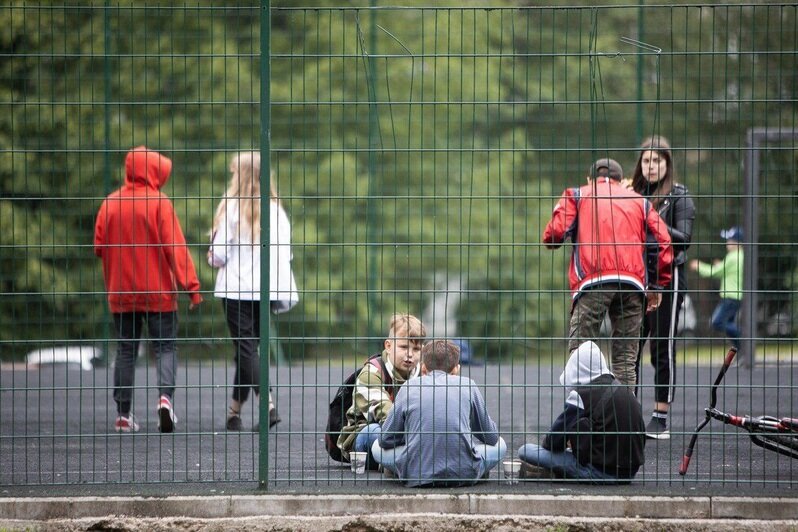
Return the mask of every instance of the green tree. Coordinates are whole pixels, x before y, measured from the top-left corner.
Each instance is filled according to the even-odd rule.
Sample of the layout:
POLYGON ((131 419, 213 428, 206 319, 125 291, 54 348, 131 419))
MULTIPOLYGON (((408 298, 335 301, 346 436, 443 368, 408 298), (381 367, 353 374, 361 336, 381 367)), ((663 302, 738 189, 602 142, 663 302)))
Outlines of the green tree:
MULTIPOLYGON (((706 244, 741 210, 743 138, 748 127, 767 126, 795 127, 796 9, 791 6, 625 6, 520 7, 511 1, 479 9, 448 1, 433 9, 419 1, 402 8, 367 9, 368 2, 339 3, 325 0, 308 9, 274 1, 271 27, 272 166, 293 226, 294 266, 303 295, 299 307, 276 321, 293 356, 373 350, 391 312, 420 312, 430 299, 435 273, 461 278, 465 289, 459 315, 461 329, 480 354, 502 356, 561 349, 570 301, 566 276, 568 250, 551 253, 540 248, 540 233, 562 188, 581 183, 593 159, 610 154, 631 170, 640 136, 655 132, 669 136, 675 148, 678 176, 691 190, 699 206, 693 255, 714 255, 706 244)), ((171 156, 176 166, 167 188, 183 224, 205 290, 212 288, 214 273, 203 261, 213 210, 226 186, 232 152, 260 147, 260 14, 258 5, 206 1, 191 4, 116 2, 109 6, 15 5, 0 9, 0 55, 0 247, 0 339, 5 357, 44 340, 99 340, 107 317, 100 266, 92 251, 94 216, 104 195, 121 184, 124 153, 142 143, 171 156)), ((798 238, 798 230, 782 221, 794 212, 785 175, 795 175, 792 145, 779 147, 768 161, 764 184, 771 195, 760 230, 773 249, 798 238)), ((219 307, 210 302, 198 313, 181 316, 185 338, 222 342, 227 334, 219 307)), ((766 268, 776 272, 793 272, 795 258, 774 257, 766 268)))

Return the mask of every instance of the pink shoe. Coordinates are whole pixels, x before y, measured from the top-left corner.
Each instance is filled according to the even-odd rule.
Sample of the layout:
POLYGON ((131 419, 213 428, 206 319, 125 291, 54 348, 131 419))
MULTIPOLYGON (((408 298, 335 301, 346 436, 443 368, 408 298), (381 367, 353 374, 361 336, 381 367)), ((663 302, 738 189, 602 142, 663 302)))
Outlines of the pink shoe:
POLYGON ((160 396, 160 397, 157 409, 158 419, 158 428, 161 433, 170 433, 174 431, 177 422, 177 418, 174 412, 170 398, 165 394, 160 396))
POLYGON ((119 415, 116 419, 114 426, 115 431, 125 433, 138 432, 140 428, 134 417, 132 413, 127 415, 119 415))

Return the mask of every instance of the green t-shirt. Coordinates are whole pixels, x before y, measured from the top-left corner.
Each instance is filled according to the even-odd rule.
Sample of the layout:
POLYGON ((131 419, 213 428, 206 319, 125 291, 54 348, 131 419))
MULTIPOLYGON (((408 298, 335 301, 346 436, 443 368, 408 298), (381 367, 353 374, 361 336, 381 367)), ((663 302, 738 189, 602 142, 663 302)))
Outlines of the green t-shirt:
POLYGON ((743 296, 743 252, 742 247, 738 247, 735 251, 730 251, 720 263, 713 265, 699 262, 697 272, 702 277, 716 278, 720 280, 720 297, 728 299, 742 300, 743 296))

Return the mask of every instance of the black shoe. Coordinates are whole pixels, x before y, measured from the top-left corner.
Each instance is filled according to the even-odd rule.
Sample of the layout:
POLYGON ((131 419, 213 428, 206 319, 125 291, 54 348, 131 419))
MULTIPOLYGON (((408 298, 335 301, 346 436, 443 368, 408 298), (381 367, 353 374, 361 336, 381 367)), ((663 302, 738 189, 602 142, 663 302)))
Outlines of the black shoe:
POLYGON ((366 471, 380 471, 381 466, 373 457, 370 449, 367 453, 366 466, 366 471))
MULTIPOLYGON (((274 427, 277 423, 281 422, 281 419, 278 414, 274 408, 269 411, 269 426, 270 428, 274 427)), ((253 432, 259 432, 259 423, 253 427, 253 432)))
POLYGON ((670 434, 666 424, 664 421, 653 417, 646 426, 646 437, 651 439, 662 440, 670 439, 670 434))
POLYGON ((177 419, 173 409, 170 397, 164 394, 160 396, 157 410, 158 420, 158 428, 161 433, 170 433, 174 432, 177 419))
POLYGON ((269 412, 269 426, 270 428, 274 426, 281 421, 281 419, 275 408, 272 408, 269 412))
POLYGON ((242 431, 242 422, 240 416, 234 415, 227 418, 226 427, 228 431, 242 431))

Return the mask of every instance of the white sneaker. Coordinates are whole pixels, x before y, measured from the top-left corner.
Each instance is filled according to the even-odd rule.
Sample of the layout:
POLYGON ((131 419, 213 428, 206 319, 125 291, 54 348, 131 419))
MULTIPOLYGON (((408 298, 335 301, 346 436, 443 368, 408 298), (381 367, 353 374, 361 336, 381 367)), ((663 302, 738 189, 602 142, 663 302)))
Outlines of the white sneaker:
POLYGON ((138 432, 140 428, 134 417, 132 413, 126 416, 124 415, 120 415, 116 418, 114 426, 115 431, 118 432, 125 433, 138 432))
POLYGON ((160 397, 157 409, 158 419, 158 428, 161 433, 170 433, 174 431, 177 422, 177 418, 174 412, 170 398, 165 394, 160 396, 160 397))

